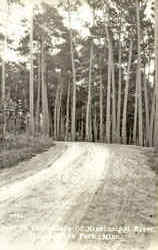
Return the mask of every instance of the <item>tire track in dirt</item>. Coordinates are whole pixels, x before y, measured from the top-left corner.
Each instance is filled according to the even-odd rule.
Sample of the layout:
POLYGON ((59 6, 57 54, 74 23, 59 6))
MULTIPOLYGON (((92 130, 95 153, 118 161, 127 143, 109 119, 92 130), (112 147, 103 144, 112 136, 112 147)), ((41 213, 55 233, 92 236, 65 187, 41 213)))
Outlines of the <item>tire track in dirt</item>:
POLYGON ((117 240, 103 241, 99 239, 100 232, 85 232, 85 237, 83 235, 83 231, 77 234, 77 241, 72 243, 72 249, 82 249, 83 245, 86 250, 95 248, 100 250, 105 249, 125 250, 128 249, 135 250, 148 249, 152 250, 152 246, 148 246, 152 243, 152 239, 155 234, 157 229, 156 216, 158 211, 157 206, 156 177, 147 164, 147 159, 141 155, 141 148, 129 147, 112 145, 108 147, 110 154, 109 170, 102 185, 99 187, 87 209, 84 216, 79 224, 79 228, 91 226, 95 228, 99 226, 104 226, 107 228, 123 227, 121 228, 129 227, 129 233, 118 233, 116 229, 114 233, 107 230, 105 234, 109 234, 119 236, 117 240), (136 227, 144 230, 149 229, 145 232, 136 231, 136 227), (91 236, 94 236, 93 240, 91 236))
POLYGON ((64 227, 83 226, 91 225, 95 227, 99 225, 112 226, 127 226, 134 227, 135 225, 149 227, 155 227, 156 206, 157 196, 155 187, 156 177, 147 164, 145 157, 141 153, 141 149, 137 147, 130 147, 118 145, 111 145, 87 143, 66 143, 67 149, 64 153, 49 169, 45 169, 25 180, 6 187, 6 190, 0 188, 0 195, 4 201, 0 205, 0 243, 6 244, 6 237, 10 244, 8 248, 3 247, 3 250, 16 250, 20 249, 39 250, 104 250, 144 250, 148 249, 151 239, 151 235, 147 233, 132 233, 127 237, 113 241, 107 241, 89 240, 81 241, 76 239, 72 240, 68 238, 68 233, 61 229, 64 227), (11 187, 16 187, 13 193, 11 187))
POLYGON ((49 169, 45 169, 36 174, 21 181, 5 186, 0 189, 0 196, 1 200, 0 209, 0 229, 1 241, 6 237, 11 245, 7 250, 18 249, 18 245, 21 244, 23 249, 49 249, 61 250, 61 242, 63 246, 64 244, 63 240, 62 242, 56 239, 62 235, 59 232, 56 236, 52 228, 58 225, 63 225, 69 213, 68 211, 72 208, 74 212, 78 210, 75 209, 79 197, 84 197, 85 200, 80 200, 83 206, 81 206, 76 218, 79 220, 83 217, 85 211, 101 181, 105 168, 105 161, 109 156, 108 151, 105 147, 89 143, 67 143, 68 148, 66 151, 49 169), (82 196, 83 192, 87 195, 82 196))

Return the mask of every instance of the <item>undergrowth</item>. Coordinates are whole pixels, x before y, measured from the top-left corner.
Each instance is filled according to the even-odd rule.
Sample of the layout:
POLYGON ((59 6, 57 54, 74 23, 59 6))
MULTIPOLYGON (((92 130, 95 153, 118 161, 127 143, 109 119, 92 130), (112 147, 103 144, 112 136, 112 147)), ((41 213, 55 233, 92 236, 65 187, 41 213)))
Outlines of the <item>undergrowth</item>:
POLYGON ((11 167, 24 160, 27 160, 31 158, 37 154, 45 151, 50 147, 54 145, 54 144, 51 138, 43 136, 39 137, 32 137, 25 134, 26 135, 8 135, 5 141, 6 142, 0 143, 0 168, 6 168, 11 167))
MULTIPOLYGON (((158 149, 158 148, 154 147, 156 148, 151 148, 144 152, 146 153, 143 153, 149 158, 147 158, 148 160, 147 161, 152 170, 152 172, 153 170, 158 177, 158 149)), ((157 179, 157 187, 158 185, 158 178, 157 179)))

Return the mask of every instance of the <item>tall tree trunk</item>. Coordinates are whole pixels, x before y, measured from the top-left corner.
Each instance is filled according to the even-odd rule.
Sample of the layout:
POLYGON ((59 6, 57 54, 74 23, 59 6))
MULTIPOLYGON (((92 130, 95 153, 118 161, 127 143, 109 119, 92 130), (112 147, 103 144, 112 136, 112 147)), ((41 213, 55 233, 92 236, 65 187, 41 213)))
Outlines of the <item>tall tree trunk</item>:
POLYGON ((103 83, 102 76, 102 72, 100 72, 100 93, 99 97, 100 97, 99 101, 100 105, 100 117, 99 132, 99 138, 100 142, 103 142, 103 83))
POLYGON ((47 84, 45 78, 45 61, 44 44, 44 40, 42 37, 41 52, 41 78, 42 92, 41 90, 42 98, 42 107, 43 123, 43 131, 44 135, 48 136, 49 134, 49 116, 48 103, 48 99, 47 84))
POLYGON ((3 140, 5 138, 6 130, 6 113, 5 115, 6 110, 5 112, 6 106, 6 97, 5 99, 6 95, 6 61, 5 63, 6 58, 7 42, 7 36, 5 33, 4 38, 4 51, 2 59, 2 90, 1 94, 2 92, 2 96, 3 112, 3 123, 2 136, 3 140))
POLYGON ((98 137, 98 133, 97 118, 97 111, 96 102, 94 105, 94 110, 93 125, 94 138, 94 142, 97 142, 98 137))
POLYGON ((128 95, 129 87, 130 73, 132 58, 132 53, 133 43, 131 39, 130 46, 129 56, 128 63, 127 76, 125 89, 124 100, 123 112, 122 127, 122 139, 124 144, 128 143, 127 142, 127 111, 128 95))
POLYGON ((60 84, 58 81, 58 84, 56 92, 55 104, 54 109, 54 138, 56 141, 57 137, 57 113, 59 100, 60 90, 60 84))
POLYGON ((92 72, 93 56, 93 39, 91 42, 90 53, 90 57, 89 74, 88 91, 87 109, 86 112, 86 140, 91 141, 92 141, 92 116, 91 118, 92 114, 92 105, 91 101, 92 97, 92 85, 91 87, 92 83, 92 72))
POLYGON ((133 132, 133 143, 136 144, 137 144, 137 130, 138 116, 138 83, 136 78, 136 83, 135 98, 135 102, 134 113, 134 117, 133 132))
POLYGON ((112 142, 115 142, 116 138, 116 98, 115 81, 115 73, 114 62, 113 53, 112 42, 110 37, 109 30, 107 25, 105 25, 105 30, 107 38, 108 44, 108 50, 109 56, 108 65, 108 82, 107 107, 107 125, 106 123, 107 129, 107 133, 109 133, 109 135, 106 134, 108 143, 110 142, 110 104, 111 100, 110 95, 111 89, 112 91, 112 142), (111 76, 109 76, 110 73, 111 76), (112 87, 111 85, 112 83, 112 87))
POLYGON ((113 55, 112 46, 109 47, 111 47, 110 51, 111 49, 112 67, 112 142, 116 142, 116 136, 117 138, 116 134, 117 130, 116 132, 116 97, 115 82, 115 72, 114 63, 113 59, 114 61, 113 55))
MULTIPOLYGON (((146 138, 146 146, 148 146, 150 134, 150 130, 149 119, 149 105, 148 94, 147 83, 146 76, 145 72, 146 74, 145 69, 144 71, 144 77, 143 81, 144 85, 144 93, 145 109, 145 122, 146 138)), ((144 64, 144 70, 146 67, 144 64)))
POLYGON ((122 42, 121 38, 122 30, 122 9, 120 9, 119 12, 119 27, 120 27, 118 31, 119 46, 118 57, 118 64, 119 70, 118 75, 119 73, 118 82, 118 92, 117 109, 116 121, 117 139, 117 143, 121 143, 121 109, 122 99, 121 101, 122 95, 122 64, 122 42))
POLYGON ((39 127, 40 121, 40 108, 41 92, 41 55, 39 52, 38 61, 38 83, 37 96, 36 111, 36 128, 38 134, 40 131, 39 127))
POLYGON ((154 145, 158 146, 158 1, 156 0, 155 1, 155 98, 156 104, 155 121, 155 128, 154 132, 155 130, 154 137, 154 145))
POLYGON ((6 14, 6 18, 4 26, 5 30, 3 43, 3 47, 2 64, 2 80, 1 95, 3 107, 3 117, 2 134, 2 139, 4 139, 5 138, 7 122, 6 119, 6 87, 6 62, 7 50, 8 46, 7 41, 8 23, 8 17, 9 7, 8 2, 9 1, 5 0, 4 7, 4 13, 6 14))
POLYGON ((63 141, 65 137, 65 130, 64 117, 62 106, 61 104, 60 111, 60 139, 63 141))
POLYGON ((138 113, 139 131, 139 145, 142 146, 143 146, 143 119, 142 102, 142 94, 141 71, 141 48, 140 46, 141 42, 141 38, 140 21, 140 6, 139 0, 137 0, 136 4, 137 16, 137 37, 138 55, 138 63, 137 68, 138 66, 137 73, 138 91, 138 113))
POLYGON ((71 123, 71 132, 72 140, 75 141, 76 137, 76 71, 74 57, 73 39, 72 33, 71 20, 71 7, 70 0, 67 0, 68 6, 68 13, 69 23, 69 27, 70 33, 69 31, 70 39, 70 46, 71 60, 72 66, 73 82, 73 90, 72 105, 72 109, 71 118, 72 116, 71 123))
POLYGON ((2 65, 2 87, 1 91, 2 95, 2 99, 3 103, 5 101, 6 91, 6 64, 5 59, 6 61, 7 46, 7 36, 5 32, 4 36, 3 49, 2 65))
MULTIPOLYGON (((112 67, 112 57, 111 57, 112 55, 109 47, 108 54, 108 77, 107 92, 107 96, 106 113, 106 139, 107 143, 110 143, 111 139, 111 85, 112 69, 111 71, 112 67)), ((110 46, 109 38, 108 33, 109 33, 107 29, 108 29, 106 25, 106 33, 109 45, 110 46)))
POLYGON ((61 76, 59 80, 60 80, 60 89, 58 102, 57 111, 57 138, 60 138, 60 123, 62 122, 61 119, 61 106, 62 100, 63 88, 61 78, 61 76))
POLYGON ((33 135, 34 135, 34 72, 33 65, 34 67, 33 62, 33 28, 34 30, 33 23, 33 4, 31 10, 31 15, 30 32, 30 66, 31 64, 30 69, 30 84, 29 88, 30 98, 29 97, 30 105, 30 134, 33 135))
POLYGON ((153 142, 154 128, 154 124, 155 110, 156 101, 155 94, 155 87, 154 85, 153 91, 152 104, 150 118, 150 127, 149 142, 149 146, 151 147, 153 146, 153 142))
POLYGON ((81 118, 81 140, 83 140, 84 136, 84 107, 82 104, 82 109, 81 113, 82 111, 81 118))
POLYGON ((70 111, 70 90, 71 88, 70 79, 68 79, 67 95, 67 99, 66 110, 66 134, 65 139, 67 142, 69 135, 69 123, 70 123, 69 119, 70 113, 69 115, 70 111))
POLYGON ((121 137, 120 133, 121 123, 121 98, 122 88, 122 84, 121 79, 122 81, 122 74, 121 76, 122 72, 121 66, 122 60, 122 54, 121 41, 119 41, 119 63, 118 61, 119 67, 119 72, 118 87, 118 96, 117 111, 117 142, 119 143, 121 142, 121 138, 119 137, 121 137))
POLYGON ((34 135, 34 71, 33 66, 34 68, 33 59, 33 28, 34 30, 33 25, 33 6, 32 4, 31 12, 30 35, 30 66, 31 64, 30 69, 30 84, 29 88, 30 87, 29 91, 30 95, 29 102, 30 100, 30 134, 33 135, 34 135))

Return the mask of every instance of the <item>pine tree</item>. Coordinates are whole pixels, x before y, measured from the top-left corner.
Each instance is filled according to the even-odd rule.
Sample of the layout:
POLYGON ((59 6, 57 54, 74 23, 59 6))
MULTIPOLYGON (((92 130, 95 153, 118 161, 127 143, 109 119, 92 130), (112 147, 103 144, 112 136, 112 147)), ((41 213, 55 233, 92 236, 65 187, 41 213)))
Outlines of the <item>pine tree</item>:
POLYGON ((156 104, 155 111, 155 128, 154 132, 155 130, 154 137, 154 145, 158 146, 158 1, 156 0, 155 1, 155 100, 156 104))
POLYGON ((33 54, 33 34, 34 30, 33 23, 33 4, 31 7, 30 27, 30 83, 29 87, 30 101, 30 134, 34 136, 34 128, 35 130, 34 125, 34 71, 33 54))

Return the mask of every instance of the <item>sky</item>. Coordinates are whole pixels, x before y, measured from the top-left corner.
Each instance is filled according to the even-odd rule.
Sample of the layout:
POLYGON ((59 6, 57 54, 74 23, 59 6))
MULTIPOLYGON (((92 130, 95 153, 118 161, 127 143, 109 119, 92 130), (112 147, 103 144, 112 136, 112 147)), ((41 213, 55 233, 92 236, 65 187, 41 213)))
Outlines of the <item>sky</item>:
MULTIPOLYGON (((0 27, 0 31, 7 33, 8 37, 12 37, 14 41, 14 45, 15 49, 17 45, 20 38, 24 36, 25 31, 21 24, 21 20, 25 17, 29 20, 30 18, 31 8, 33 4, 39 4, 40 0, 23 0, 23 3, 25 3, 25 7, 21 7, 14 4, 7 18, 5 11, 6 6, 5 4, 5 0, 0 0, 0 12, 2 27, 0 27), (8 22, 6 21, 8 18, 8 22)), ((92 22, 92 17, 90 9, 87 4, 86 5, 83 0, 83 6, 79 8, 79 10, 76 15, 76 13, 72 14, 72 28, 76 29, 84 36, 88 34, 88 29, 84 27, 84 22, 92 22)), ((8 48, 7 49, 5 59, 11 61, 17 61, 21 60, 21 58, 17 56, 16 52, 15 51, 8 48)), ((56 5, 58 2, 58 0, 45 0, 45 2, 51 4, 56 5)), ((68 21, 63 11, 59 10, 60 14, 65 16, 65 25, 68 25, 68 21)), ((1 51, 1 55, 4 54, 3 47, 0 47, 1 51)))
MULTIPOLYGON (((21 7, 14 4, 7 18, 5 11, 6 6, 5 4, 5 0, 0 0, 0 12, 2 27, 0 27, 0 31, 7 33, 8 37, 12 37, 15 41, 14 44, 15 48, 18 42, 19 38, 24 36, 24 31, 25 31, 21 24, 21 20, 25 17, 29 20, 30 18, 31 8, 33 4, 39 4, 40 0, 23 0, 23 3, 25 3, 25 7, 21 7), (8 22, 6 21, 8 18, 8 22)), ((88 34, 88 28, 84 28, 84 22, 88 22, 91 23, 92 21, 92 15, 90 9, 87 4, 83 2, 83 6, 78 9, 80 10, 76 13, 78 14, 74 13, 72 15, 72 28, 76 29, 84 36, 88 34)), ((10 61, 17 61, 18 59, 17 55, 16 55, 15 51, 11 50, 7 48, 6 58, 10 61)), ((58 0, 45 0, 46 3, 49 3, 55 5, 58 3, 58 0)), ((65 25, 68 25, 68 20, 63 11, 59 10, 59 13, 64 16, 65 16, 65 25)), ((3 50, 2 52, 3 48, 1 48, 1 53, 2 55, 4 51, 3 50)))
MULTIPOLYGON (((8 18, 5 14, 5 11, 4 11, 6 7, 5 2, 7 0, 0 0, 0 13, 2 26, 0 29, 1 31, 6 33, 7 32, 8 37, 12 37, 15 41, 14 44, 15 48, 17 44, 20 37, 24 36, 24 27, 22 27, 21 22, 21 21, 24 17, 28 19, 30 18, 31 8, 33 4, 39 4, 42 0, 22 0, 26 7, 22 7, 15 5, 14 4, 11 11, 9 14, 8 18), (8 19, 8 24, 6 21, 8 19)), ((81 0, 82 2, 82 7, 80 7, 77 13, 72 13, 72 28, 77 29, 80 33, 83 36, 87 36, 89 29, 84 27, 84 22, 92 24, 92 14, 90 9, 86 3, 85 4, 85 0, 81 0)), ((18 58, 16 54, 13 50, 7 49, 7 51, 6 55, 7 59, 12 61, 16 61, 19 59, 18 58)), ((52 4, 56 6, 59 1, 60 0, 44 0, 47 3, 52 4)), ((65 25, 68 25, 68 20, 67 16, 63 11, 59 10, 59 13, 64 16, 65 16, 65 25)), ((149 7, 147 11, 147 15, 149 16, 151 15, 150 6, 150 0, 149 2, 149 7)), ((1 55, 2 53, 2 47, 1 49, 1 55)))

